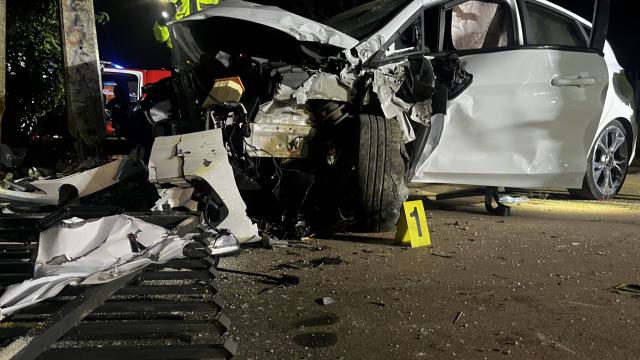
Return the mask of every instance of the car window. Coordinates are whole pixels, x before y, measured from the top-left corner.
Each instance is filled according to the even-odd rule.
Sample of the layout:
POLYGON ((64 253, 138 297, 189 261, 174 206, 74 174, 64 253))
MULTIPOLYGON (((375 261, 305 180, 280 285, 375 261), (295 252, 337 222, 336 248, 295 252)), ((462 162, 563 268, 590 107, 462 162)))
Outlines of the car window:
POLYGON ((445 50, 464 50, 487 49, 505 47, 511 45, 512 31, 511 12, 509 6, 503 3, 489 2, 472 0, 457 5, 446 11, 445 40, 445 50))
POLYGON ((556 12, 538 5, 527 3, 527 7, 529 26, 530 31, 527 35, 527 45, 549 45, 579 47, 587 47, 587 41, 577 22, 570 18, 562 15, 556 12))
POLYGON ((103 94, 105 103, 110 102, 114 97, 118 96, 122 97, 124 94, 128 94, 130 104, 138 101, 138 79, 135 75, 123 73, 108 73, 104 72, 102 76, 103 84, 103 94))
POLYGON ((385 57, 392 57, 412 53, 421 52, 422 50, 423 27, 422 16, 419 16, 416 20, 409 24, 400 34, 393 43, 391 43, 385 52, 385 57))

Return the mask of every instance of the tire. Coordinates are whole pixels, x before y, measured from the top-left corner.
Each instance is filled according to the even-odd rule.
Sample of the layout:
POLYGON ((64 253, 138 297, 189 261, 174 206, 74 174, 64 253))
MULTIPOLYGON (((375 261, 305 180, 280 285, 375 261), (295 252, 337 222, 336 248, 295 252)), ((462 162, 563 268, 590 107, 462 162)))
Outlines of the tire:
POLYGON ((584 178, 582 188, 580 189, 567 189, 573 196, 584 199, 593 200, 606 200, 613 199, 618 193, 622 187, 626 178, 629 165, 629 159, 631 151, 630 142, 630 134, 628 134, 626 129, 619 121, 614 120, 605 127, 603 131, 599 134, 589 154, 587 165, 587 172, 584 178))
POLYGON ((396 121, 373 115, 359 115, 359 152, 356 165, 357 184, 356 189, 356 222, 349 230, 367 232, 382 232, 391 231, 395 226, 398 220, 402 203, 407 199, 408 195, 405 178, 405 165, 402 155, 402 133, 396 121))

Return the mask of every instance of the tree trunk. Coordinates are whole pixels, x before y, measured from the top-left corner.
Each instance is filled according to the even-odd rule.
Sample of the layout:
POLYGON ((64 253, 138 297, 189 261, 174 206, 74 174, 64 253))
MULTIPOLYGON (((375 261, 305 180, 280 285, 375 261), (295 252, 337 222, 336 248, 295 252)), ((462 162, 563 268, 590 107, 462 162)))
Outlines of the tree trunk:
POLYGON ((6 80, 6 73, 5 75, 6 64, 6 0, 0 0, 0 143, 2 143, 2 121, 3 115, 5 108, 5 100, 6 92, 5 88, 6 80))
POLYGON ((65 72, 67 106, 69 130, 76 140, 76 147, 80 160, 101 155, 101 142, 105 135, 104 118, 104 107, 101 88, 101 78, 94 10, 92 0, 59 0, 60 4, 65 72))

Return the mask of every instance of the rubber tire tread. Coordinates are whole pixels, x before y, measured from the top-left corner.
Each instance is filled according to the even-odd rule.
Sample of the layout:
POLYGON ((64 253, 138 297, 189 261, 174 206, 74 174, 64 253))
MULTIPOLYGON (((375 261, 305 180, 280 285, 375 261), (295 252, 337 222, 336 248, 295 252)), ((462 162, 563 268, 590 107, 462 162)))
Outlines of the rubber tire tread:
POLYGON ((406 200, 408 192, 405 181, 405 166, 401 151, 402 143, 402 136, 399 126, 395 120, 390 120, 379 116, 362 114, 360 118, 360 133, 359 152, 357 168, 358 186, 357 190, 358 208, 358 220, 351 230, 370 232, 384 232, 392 230, 396 224, 399 216, 402 202, 406 200))

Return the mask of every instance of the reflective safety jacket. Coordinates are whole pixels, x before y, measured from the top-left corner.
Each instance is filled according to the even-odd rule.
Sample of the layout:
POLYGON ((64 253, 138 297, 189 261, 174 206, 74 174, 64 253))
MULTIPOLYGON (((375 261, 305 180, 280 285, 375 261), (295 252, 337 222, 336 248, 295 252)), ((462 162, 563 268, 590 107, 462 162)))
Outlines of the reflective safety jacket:
MULTIPOLYGON (((168 4, 172 4, 176 7, 175 17, 172 19, 167 19, 167 21, 180 20, 191 15, 192 14, 201 11, 207 7, 219 4, 220 0, 163 0, 168 4)), ((159 43, 166 43, 169 48, 172 47, 169 30, 165 24, 162 24, 156 21, 153 27, 154 37, 159 43)))

